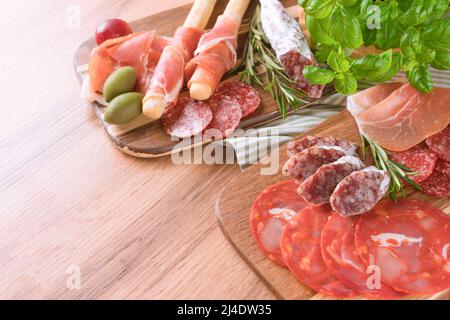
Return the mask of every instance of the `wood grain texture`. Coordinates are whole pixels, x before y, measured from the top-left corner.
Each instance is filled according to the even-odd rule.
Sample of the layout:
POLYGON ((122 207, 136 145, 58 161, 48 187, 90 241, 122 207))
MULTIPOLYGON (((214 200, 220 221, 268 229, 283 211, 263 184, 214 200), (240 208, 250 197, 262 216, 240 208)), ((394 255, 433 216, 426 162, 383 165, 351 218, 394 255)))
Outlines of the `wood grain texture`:
MULTIPOLYGON (((111 125, 104 121, 103 116, 105 108, 96 102, 91 105, 99 122, 109 137, 118 148, 131 155, 142 158, 151 158, 169 155, 182 149, 186 149, 188 145, 184 143, 182 148, 178 141, 173 139, 162 130, 161 120, 152 121, 143 115, 127 124, 123 125, 111 125)), ((144 31, 154 29, 161 35, 171 36, 178 26, 182 25, 191 8, 190 4, 179 7, 134 21, 132 25, 134 31, 144 31)), ((278 107, 268 91, 258 88, 261 98, 261 107, 253 114, 242 121, 239 128, 246 129, 272 121, 280 118, 278 107)), ((81 43, 74 56, 74 68, 80 83, 87 76, 86 67, 91 52, 95 45, 93 38, 81 43)), ((238 42, 238 62, 242 59, 243 52, 248 35, 248 22, 258 1, 254 0, 245 14, 239 33, 238 42)), ((206 28, 211 28, 219 15, 222 15, 229 0, 218 0, 206 28)), ((226 75, 224 79, 239 79, 238 72, 226 75)), ((296 2, 291 0, 284 0, 284 5, 292 7, 296 2)), ((331 92, 331 87, 327 87, 324 91, 324 96, 331 92)), ((180 95, 188 95, 188 91, 185 87, 180 95)), ((318 100, 306 97, 305 101, 313 102, 318 100)), ((197 144, 191 144, 192 148, 197 144)))
POLYGON ((220 298, 225 299, 265 299, 274 297, 226 241, 216 223, 214 215, 214 205, 222 185, 239 172, 238 166, 174 165, 169 158, 142 160, 127 156, 115 148, 97 122, 94 112, 80 101, 79 86, 71 63, 73 54, 80 43, 91 36, 97 24, 107 18, 118 17, 130 21, 175 7, 187 4, 190 0, 114 0, 68 0, 56 1, 19 0, 0 2, 1 34, 4 44, 0 49, 0 76, 2 103, 0 110, 3 121, 0 129, 0 298, 45 299, 95 299, 99 298, 180 299, 220 298), (81 271, 81 289, 67 289, 67 268, 71 265, 79 266, 81 271), (81 28, 68 28, 74 4, 81 10, 81 28))
MULTIPOLYGON (((250 210, 253 202, 261 191, 270 185, 284 180, 280 170, 287 158, 286 147, 284 146, 272 156, 278 164, 278 172, 274 175, 261 175, 261 169, 268 166, 260 163, 249 168, 233 179, 224 187, 216 206, 216 215, 223 231, 227 238, 238 251, 243 258, 265 282, 276 296, 283 299, 328 299, 325 296, 318 294, 309 288, 303 285, 285 268, 278 266, 265 257, 258 248, 251 234, 249 219, 250 210)), ((357 127, 349 112, 344 111, 321 124, 305 134, 322 136, 331 135, 339 139, 360 143, 357 127)), ((450 198, 431 198, 420 192, 409 190, 408 197, 428 201, 450 215, 450 198)), ((429 297, 411 297, 411 299, 450 299, 449 291, 429 297)), ((267 159, 262 162, 269 163, 271 162, 267 159)))

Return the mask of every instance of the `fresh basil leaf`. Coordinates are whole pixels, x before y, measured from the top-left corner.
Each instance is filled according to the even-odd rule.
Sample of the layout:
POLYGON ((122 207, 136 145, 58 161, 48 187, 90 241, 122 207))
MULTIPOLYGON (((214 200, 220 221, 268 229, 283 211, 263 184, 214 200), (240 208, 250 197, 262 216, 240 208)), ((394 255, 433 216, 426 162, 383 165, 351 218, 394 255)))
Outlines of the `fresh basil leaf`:
POLYGON ((310 32, 311 36, 317 43, 321 43, 327 45, 332 45, 336 43, 336 42, 331 35, 329 19, 318 19, 311 16, 307 15, 306 20, 307 27, 309 32, 310 32))
POLYGON ((447 50, 450 46, 450 17, 445 19, 436 20, 430 24, 431 25, 426 26, 422 34, 422 40, 425 45, 433 49, 440 50, 447 50))
POLYGON ((432 66, 437 69, 442 70, 450 70, 450 52, 448 51, 437 51, 436 54, 435 58, 432 63, 432 66))
POLYGON ((400 47, 402 51, 402 52, 406 57, 411 58, 416 57, 421 51, 423 46, 421 40, 420 33, 418 29, 414 27, 410 27, 403 35, 400 42, 400 47))
POLYGON ((306 7, 308 0, 297 0, 298 5, 302 7, 306 7))
POLYGON ((441 19, 449 7, 449 1, 447 0, 437 0, 437 2, 434 7, 431 16, 429 17, 429 21, 432 21, 437 19, 441 19))
POLYGON ((340 73, 336 75, 335 80, 335 87, 338 92, 342 94, 349 95, 355 93, 357 90, 357 80, 351 73, 347 72, 345 73, 340 73))
POLYGON ((316 58, 318 62, 322 63, 326 62, 330 54, 333 50, 333 47, 322 44, 319 44, 317 49, 315 53, 316 58))
POLYGON ((331 33, 340 45, 345 48, 359 48, 363 42, 360 25, 357 17, 353 15, 344 7, 340 8, 336 7, 331 14, 330 21, 330 25, 331 33))
POLYGON ((420 53, 416 56, 416 60, 421 64, 428 64, 432 62, 435 59, 436 51, 427 47, 423 46, 421 49, 420 53))
POLYGON ((412 3, 411 0, 397 0, 397 2, 398 6, 401 11, 406 12, 410 7, 412 3))
POLYGON ((390 68, 386 71, 384 75, 380 74, 378 78, 374 78, 374 80, 372 81, 379 82, 384 82, 389 80, 393 78, 400 71, 402 64, 402 56, 400 52, 399 52, 392 54, 392 60, 390 68))
POLYGON ((436 4, 437 0, 413 0, 408 10, 403 13, 399 18, 400 23, 404 25, 412 26, 416 26, 426 21, 433 13, 433 9, 436 4))
POLYGON ((432 89, 432 79, 431 74, 429 70, 428 65, 423 64, 421 65, 417 65, 407 72, 407 77, 412 86, 418 90, 424 93, 429 93, 432 89))
POLYGON ((375 44, 379 49, 386 50, 392 48, 398 48, 399 46, 402 33, 402 29, 398 21, 398 8, 394 6, 389 6, 383 3, 380 7, 381 11, 381 23, 380 28, 377 32, 375 44))
POLYGON ((370 29, 366 27, 362 27, 362 30, 361 30, 363 38, 363 42, 365 46, 369 46, 375 43, 377 36, 377 29, 370 29))
POLYGON ((370 54, 355 60, 352 62, 351 67, 352 72, 356 78, 365 79, 371 81, 376 81, 385 75, 387 71, 391 68, 392 60, 392 49, 387 51, 379 54, 370 54))
POLYGON ((415 57, 411 58, 405 57, 403 60, 402 69, 406 72, 411 70, 418 65, 417 60, 416 61, 415 57))
POLYGON ((328 17, 332 11, 334 7, 334 0, 309 0, 306 6, 306 13, 316 18, 322 19, 328 17))
POLYGON ((338 0, 339 3, 345 6, 353 6, 356 2, 356 0, 338 0))
POLYGON ((331 51, 327 60, 327 63, 334 71, 342 73, 343 72, 347 72, 350 68, 350 64, 347 58, 342 54, 340 54, 335 51, 331 51))
POLYGON ((322 85, 329 83, 334 80, 335 73, 332 71, 328 69, 321 68, 317 66, 306 66, 303 71, 304 78, 313 84, 324 84, 322 85))

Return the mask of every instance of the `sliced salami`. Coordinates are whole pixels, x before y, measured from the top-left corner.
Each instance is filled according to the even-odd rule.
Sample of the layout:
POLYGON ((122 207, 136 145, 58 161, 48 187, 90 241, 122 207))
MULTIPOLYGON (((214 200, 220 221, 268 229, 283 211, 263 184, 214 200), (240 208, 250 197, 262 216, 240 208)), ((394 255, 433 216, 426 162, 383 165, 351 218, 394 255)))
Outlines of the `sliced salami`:
POLYGON ((331 136, 320 137, 312 136, 307 136, 303 138, 295 141, 290 141, 287 145, 287 153, 290 158, 294 156, 304 150, 311 147, 316 146, 336 146, 340 147, 345 150, 356 154, 357 145, 353 143, 345 141, 338 140, 331 136))
POLYGON ((386 284, 379 281, 372 281, 371 274, 363 263, 356 251, 355 240, 355 218, 350 217, 344 218, 337 213, 333 213, 322 231, 321 242, 321 248, 322 256, 329 270, 345 285, 357 293, 365 296, 369 298, 380 299, 397 299, 403 297, 405 294, 396 291, 386 284))
POLYGON ((261 103, 261 99, 258 91, 253 87, 236 80, 229 80, 221 83, 216 91, 215 95, 223 96, 227 96, 236 99, 241 109, 242 113, 242 117, 246 117, 253 113, 257 110, 261 103))
POLYGON ((342 180, 336 187, 330 199, 330 203, 333 209, 342 216, 348 216, 362 214, 369 211, 378 203, 388 190, 390 183, 390 175, 385 171, 371 166, 361 170, 353 172, 342 180))
POLYGON ((450 162, 450 126, 447 127, 442 131, 426 139, 426 143, 431 150, 440 158, 448 162, 450 162))
POLYGON ((425 144, 421 144, 402 152, 396 152, 391 154, 391 159, 409 168, 413 172, 418 174, 411 175, 409 176, 414 182, 419 183, 427 179, 432 173, 434 169, 437 160, 437 156, 427 148, 425 144))
POLYGON ((296 215, 298 211, 304 208, 308 204, 297 194, 297 185, 294 180, 288 180, 270 186, 260 193, 253 204, 250 217, 250 222, 252 234, 256 241, 259 247, 264 253, 269 258, 280 265, 286 266, 281 256, 280 247, 280 243, 281 235, 285 225, 296 215))
POLYGON ((322 231, 331 213, 331 208, 327 205, 310 206, 300 211, 286 226, 282 235, 281 242, 281 253, 286 264, 290 270, 302 283, 323 294, 334 297, 344 298, 354 296, 355 292, 346 286, 332 274, 326 265, 322 257, 320 244, 322 231))
POLYGON ((332 163, 324 165, 318 169, 315 173, 302 182, 302 183, 298 189, 298 193, 310 204, 316 205, 330 202, 330 198, 339 182, 340 182, 352 172, 362 169, 364 166, 360 159, 352 156, 345 156, 332 163))
POLYGON ((450 176, 439 172, 438 171, 434 171, 429 178, 428 178, 420 184, 423 192, 428 195, 438 197, 446 197, 450 196, 450 176))
POLYGON ((326 164, 331 163, 348 154, 349 152, 339 147, 317 146, 312 147, 304 150, 297 154, 286 162, 282 169, 283 176, 294 178, 301 182, 315 173, 320 167, 326 164))
POLYGON ((355 229, 355 241, 357 250, 365 266, 371 266, 379 268, 382 281, 386 283, 398 291, 418 295, 425 295, 437 293, 450 288, 450 217, 440 210, 426 202, 415 200, 407 200, 403 199, 396 202, 385 200, 381 201, 367 214, 359 216, 355 229))
POLYGON ((445 161, 441 159, 438 159, 436 163, 435 170, 437 172, 444 174, 448 176, 450 176, 450 162, 445 161))
MULTIPOLYGON (((242 112, 240 107, 236 99, 234 98, 223 95, 215 95, 208 100, 208 102, 210 107, 213 113, 213 118, 206 130, 213 129, 218 130, 222 135, 222 137, 226 137, 233 133, 237 128, 239 126, 240 120, 242 117, 242 112)), ((214 136, 217 134, 209 132, 205 132, 207 136, 214 136)))
POLYGON ((213 117, 212 111, 208 104, 204 102, 191 99, 187 97, 184 97, 179 99, 177 103, 170 106, 161 118, 164 131, 169 135, 181 138, 190 137, 201 133, 210 123, 213 117))

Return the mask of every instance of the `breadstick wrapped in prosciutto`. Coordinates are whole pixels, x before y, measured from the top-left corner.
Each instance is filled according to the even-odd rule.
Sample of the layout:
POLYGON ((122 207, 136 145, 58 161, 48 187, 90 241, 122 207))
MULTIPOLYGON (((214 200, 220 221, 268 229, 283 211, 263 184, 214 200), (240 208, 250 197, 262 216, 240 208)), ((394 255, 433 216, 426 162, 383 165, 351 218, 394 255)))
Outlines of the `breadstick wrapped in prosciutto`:
POLYGON ((195 52, 195 57, 186 65, 186 75, 189 80, 188 86, 192 98, 198 100, 206 100, 213 94, 224 74, 233 68, 236 62, 237 39, 240 25, 244 14, 248 7, 250 0, 230 0, 223 15, 218 18, 216 23, 212 30, 202 36, 197 49, 195 52))
POLYGON ((184 70, 186 63, 191 60, 199 40, 208 21, 217 0, 196 0, 183 26, 177 29, 172 40, 162 53, 159 61, 157 65, 149 87, 143 101, 143 114, 152 119, 159 119, 168 105, 177 101, 180 92, 184 84, 185 76, 184 70))

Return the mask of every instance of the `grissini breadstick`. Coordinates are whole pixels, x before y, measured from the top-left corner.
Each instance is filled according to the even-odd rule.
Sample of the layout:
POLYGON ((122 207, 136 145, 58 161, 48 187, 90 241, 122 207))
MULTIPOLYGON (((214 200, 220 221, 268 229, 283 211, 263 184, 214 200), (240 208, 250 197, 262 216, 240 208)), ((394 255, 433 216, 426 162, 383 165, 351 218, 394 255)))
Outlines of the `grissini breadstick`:
POLYGON ((186 75, 189 80, 188 87, 190 90, 190 95, 193 99, 200 100, 205 100, 209 98, 217 87, 221 79, 226 72, 232 69, 236 62, 237 36, 242 19, 249 5, 250 0, 230 0, 223 14, 218 19, 213 29, 201 37, 198 48, 195 53, 196 57, 190 61, 186 67, 186 75))
POLYGON ((143 111, 144 115, 151 119, 159 119, 168 105, 177 101, 180 92, 184 83, 184 71, 186 63, 193 57, 194 51, 213 10, 217 0, 196 0, 187 17, 183 26, 177 29, 171 43, 165 47, 154 73, 150 84, 143 101, 143 111))

